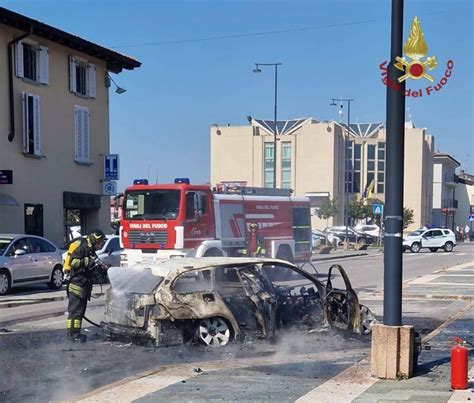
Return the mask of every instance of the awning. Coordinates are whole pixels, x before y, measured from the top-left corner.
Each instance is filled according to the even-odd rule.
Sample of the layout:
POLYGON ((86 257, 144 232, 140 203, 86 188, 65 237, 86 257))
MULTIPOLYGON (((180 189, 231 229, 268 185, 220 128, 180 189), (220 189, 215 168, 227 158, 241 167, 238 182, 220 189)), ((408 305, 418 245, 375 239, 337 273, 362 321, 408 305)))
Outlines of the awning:
POLYGON ((3 193, 0 193, 0 205, 13 206, 19 206, 19 204, 16 199, 13 198, 13 197, 3 193))

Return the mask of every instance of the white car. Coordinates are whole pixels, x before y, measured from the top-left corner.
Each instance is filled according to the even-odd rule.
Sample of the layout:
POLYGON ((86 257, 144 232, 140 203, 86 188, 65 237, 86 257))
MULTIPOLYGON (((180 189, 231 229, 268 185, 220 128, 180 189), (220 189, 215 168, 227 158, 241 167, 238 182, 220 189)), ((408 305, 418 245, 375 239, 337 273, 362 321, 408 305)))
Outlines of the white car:
POLYGON ((379 234, 383 239, 383 230, 380 234, 380 227, 374 224, 357 224, 354 228, 355 231, 366 234, 370 235, 375 238, 379 238, 379 234))
POLYGON ((0 234, 0 295, 4 295, 8 293, 11 288, 34 284, 47 284, 50 289, 57 289, 61 288, 63 281, 63 270, 61 252, 56 246, 46 239, 38 236, 19 234, 0 234))
POLYGON ((418 253, 423 248, 429 248, 431 252, 435 252, 441 248, 450 253, 456 245, 456 240, 453 231, 447 229, 433 228, 431 229, 420 229, 415 231, 404 237, 403 242, 403 250, 409 249, 414 253, 418 253))
MULTIPOLYGON (((120 253, 122 250, 119 243, 119 236, 115 235, 106 235, 106 240, 103 246, 100 250, 96 251, 98 257, 106 264, 112 267, 116 267, 120 266, 120 253)), ((77 238, 70 241, 61 247, 61 249, 63 260, 66 258, 68 249, 70 244, 76 240, 77 238)))

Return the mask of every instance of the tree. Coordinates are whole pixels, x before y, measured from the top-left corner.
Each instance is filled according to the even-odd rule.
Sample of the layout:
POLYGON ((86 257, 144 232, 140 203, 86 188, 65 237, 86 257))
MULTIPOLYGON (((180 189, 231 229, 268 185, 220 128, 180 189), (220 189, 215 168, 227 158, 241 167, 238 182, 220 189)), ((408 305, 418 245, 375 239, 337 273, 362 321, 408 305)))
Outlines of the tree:
POLYGON ((364 219, 370 216, 371 215, 371 211, 370 206, 364 205, 364 203, 363 199, 357 200, 355 197, 349 204, 347 209, 348 215, 352 221, 364 219))
POLYGON ((403 209, 403 229, 406 229, 410 224, 414 223, 414 213, 413 209, 405 207, 403 209))
POLYGON ((338 213, 338 210, 336 205, 336 201, 337 200, 328 198, 319 208, 317 211, 317 214, 318 218, 327 220, 326 221, 326 228, 328 225, 328 219, 334 216, 338 213))

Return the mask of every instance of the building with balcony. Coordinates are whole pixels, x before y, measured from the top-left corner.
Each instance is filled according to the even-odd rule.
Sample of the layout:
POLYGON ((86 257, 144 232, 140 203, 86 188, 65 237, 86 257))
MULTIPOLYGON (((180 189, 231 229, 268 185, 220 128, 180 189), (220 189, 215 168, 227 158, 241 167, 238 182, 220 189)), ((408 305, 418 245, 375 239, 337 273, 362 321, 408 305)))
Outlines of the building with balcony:
POLYGON ((457 177, 454 171, 461 165, 458 161, 448 154, 440 153, 435 153, 433 158, 434 162, 433 173, 433 207, 431 223, 438 227, 444 227, 454 229, 456 224, 455 221, 456 212, 458 208, 458 200, 456 199, 457 177))
POLYGON ((0 7, 0 127, 0 233, 23 233, 43 235, 59 245, 65 240, 71 227, 80 227, 83 233, 95 228, 110 232, 110 196, 102 196, 103 156, 109 153, 109 99, 110 73, 119 73, 124 69, 132 70, 139 67, 141 62, 46 24, 0 7))
MULTIPOLYGON (((372 198, 385 201, 386 169, 385 163, 386 149, 386 135, 384 125, 380 123, 356 124, 346 125, 331 121, 321 121, 311 118, 277 121, 277 143, 276 154, 274 148, 274 122, 269 120, 250 119, 249 124, 241 126, 225 126, 213 125, 210 130, 211 144, 211 183, 234 181, 252 186, 273 187, 274 158, 276 157, 277 187, 294 189, 294 195, 310 197, 312 205, 312 227, 322 229, 329 225, 342 225, 344 221, 344 201, 367 196, 368 190, 372 198), (336 200, 338 214, 327 222, 317 217, 317 209, 329 198, 336 200)), ((433 173, 433 157, 434 138, 424 129, 415 128, 410 123, 405 130, 405 170, 404 205, 413 209, 415 222, 410 228, 417 228, 431 221, 433 173)))

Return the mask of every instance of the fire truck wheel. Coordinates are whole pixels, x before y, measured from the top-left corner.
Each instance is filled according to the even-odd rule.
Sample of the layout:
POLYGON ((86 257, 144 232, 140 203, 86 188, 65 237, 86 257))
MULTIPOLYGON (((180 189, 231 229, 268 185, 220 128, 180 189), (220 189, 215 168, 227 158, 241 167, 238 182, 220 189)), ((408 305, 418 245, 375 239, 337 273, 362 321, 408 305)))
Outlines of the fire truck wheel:
POLYGON ((215 248, 212 248, 205 252, 204 257, 222 257, 223 255, 221 251, 219 249, 215 248))

